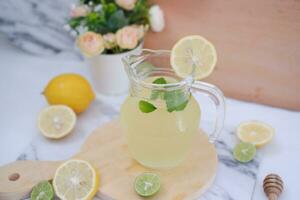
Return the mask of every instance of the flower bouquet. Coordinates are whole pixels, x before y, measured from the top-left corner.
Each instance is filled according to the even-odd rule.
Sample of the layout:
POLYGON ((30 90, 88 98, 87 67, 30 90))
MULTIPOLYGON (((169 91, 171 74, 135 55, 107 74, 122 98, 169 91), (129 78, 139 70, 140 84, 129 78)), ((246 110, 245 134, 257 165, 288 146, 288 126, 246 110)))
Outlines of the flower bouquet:
POLYGON ((164 18, 163 13, 158 5, 154 5, 150 6, 147 0, 80 0, 79 4, 72 6, 68 23, 65 27, 72 35, 76 37, 76 43, 81 52, 89 63, 94 87, 98 93, 113 94, 117 94, 126 92, 128 87, 128 81, 121 60, 122 57, 130 53, 137 53, 141 50, 146 32, 150 29, 156 32, 162 31, 164 27, 164 18))

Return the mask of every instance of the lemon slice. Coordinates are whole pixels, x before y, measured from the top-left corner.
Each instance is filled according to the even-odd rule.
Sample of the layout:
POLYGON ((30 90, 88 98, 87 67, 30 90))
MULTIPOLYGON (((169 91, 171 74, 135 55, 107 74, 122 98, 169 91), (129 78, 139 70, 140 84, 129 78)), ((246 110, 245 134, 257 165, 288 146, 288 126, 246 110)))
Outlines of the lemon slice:
POLYGON ((173 68, 178 76, 184 78, 193 73, 195 79, 203 79, 211 74, 216 64, 217 60, 217 56, 215 48, 212 43, 203 37, 198 35, 194 35, 192 36, 188 36, 181 39, 176 43, 172 49, 170 61, 173 68), (194 68, 194 73, 193 71, 194 68))
POLYGON ((47 137, 50 138, 54 139, 58 139, 63 137, 70 133, 74 127, 76 122, 76 115, 74 111, 70 108, 68 106, 60 105, 55 105, 44 108, 41 112, 38 117, 38 127, 42 134, 47 137))
POLYGON ((53 181, 53 185, 56 195, 62 200, 92 200, 98 190, 99 186, 99 177, 97 172, 95 168, 91 164, 86 161, 82 160, 69 160, 64 163, 56 169, 55 175, 53 181))
POLYGON ((244 142, 248 142, 253 144, 257 147, 260 147, 271 141, 274 135, 275 131, 272 127, 262 122, 256 121, 247 121, 249 122, 244 122, 239 125, 237 129, 237 135, 240 140, 244 142))

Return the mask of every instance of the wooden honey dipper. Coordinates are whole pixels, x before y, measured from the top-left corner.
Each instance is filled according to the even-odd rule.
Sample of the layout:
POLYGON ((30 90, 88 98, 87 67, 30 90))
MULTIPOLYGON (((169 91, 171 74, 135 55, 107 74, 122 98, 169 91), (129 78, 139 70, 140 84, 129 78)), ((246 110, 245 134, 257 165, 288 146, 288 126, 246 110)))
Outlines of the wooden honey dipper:
POLYGON ((266 176, 263 182, 263 185, 264 191, 266 194, 269 200, 277 200, 280 194, 282 193, 283 189, 283 182, 280 176, 276 174, 270 174, 266 176))

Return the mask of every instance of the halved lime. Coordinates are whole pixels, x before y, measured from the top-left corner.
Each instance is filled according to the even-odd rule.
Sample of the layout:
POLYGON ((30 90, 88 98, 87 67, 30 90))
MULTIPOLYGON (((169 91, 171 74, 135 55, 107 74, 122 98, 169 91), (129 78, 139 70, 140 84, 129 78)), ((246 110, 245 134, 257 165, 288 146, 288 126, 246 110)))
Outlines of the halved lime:
POLYGON ((238 144, 237 144, 234 149, 233 152, 234 158, 240 162, 246 163, 247 162, 251 161, 254 157, 256 153, 256 149, 255 145, 251 143, 242 142, 238 144))
POLYGON ((138 176, 135 181, 135 189, 137 193, 141 196, 146 197, 151 196, 158 192, 160 188, 160 179, 158 175, 153 173, 146 172, 138 176))
POLYGON ((54 191, 52 185, 47 181, 43 181, 39 183, 38 183, 33 189, 31 193, 31 200, 53 200, 54 198, 54 191))

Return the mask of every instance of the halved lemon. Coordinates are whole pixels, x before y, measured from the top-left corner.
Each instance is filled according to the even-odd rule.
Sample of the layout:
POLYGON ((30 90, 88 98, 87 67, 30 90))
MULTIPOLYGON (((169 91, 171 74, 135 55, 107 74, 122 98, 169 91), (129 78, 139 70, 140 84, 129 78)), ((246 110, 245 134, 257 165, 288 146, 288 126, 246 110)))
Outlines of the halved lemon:
POLYGON ((216 64, 217 60, 217 55, 216 50, 213 44, 203 37, 198 35, 194 35, 190 36, 187 36, 181 39, 176 43, 172 49, 170 61, 173 68, 178 76, 184 78, 193 73, 195 79, 203 79, 211 74, 216 64))
POLYGON ((244 142, 252 143, 253 144, 257 147, 260 147, 271 141, 274 135, 275 131, 271 126, 265 123, 258 121, 247 121, 249 122, 244 122, 239 125, 237 129, 237 135, 240 140, 244 142))
POLYGON ((69 107, 64 105, 52 105, 54 106, 49 106, 43 109, 40 113, 38 117, 38 127, 42 134, 46 137, 54 139, 58 139, 63 137, 70 133, 73 129, 75 125, 76 121, 76 115, 74 111, 69 107))
POLYGON ((83 160, 69 160, 64 163, 56 169, 55 175, 53 181, 53 185, 56 195, 62 200, 92 200, 98 190, 99 186, 99 176, 96 169, 88 162, 83 160))

